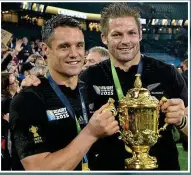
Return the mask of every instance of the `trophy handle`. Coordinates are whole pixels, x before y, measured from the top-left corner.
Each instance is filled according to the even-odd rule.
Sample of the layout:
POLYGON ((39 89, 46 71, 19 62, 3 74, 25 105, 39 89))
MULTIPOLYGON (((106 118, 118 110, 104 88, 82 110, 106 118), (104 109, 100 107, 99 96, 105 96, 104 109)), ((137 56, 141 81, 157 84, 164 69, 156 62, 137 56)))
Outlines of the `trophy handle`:
MULTIPOLYGON (((108 110, 112 112, 114 115, 115 117, 118 113, 118 109, 117 111, 114 104, 115 101, 113 100, 115 99, 109 98, 108 103, 109 103, 109 107, 103 110, 108 110)), ((128 142, 125 140, 124 140, 126 144, 125 143, 125 148, 127 152, 132 153, 132 149, 128 146, 127 147, 128 142)), ((119 139, 122 139, 124 137, 122 132, 119 130, 116 132, 120 134, 119 139)))
POLYGON ((161 127, 158 131, 158 133, 161 131, 167 130, 166 129, 168 125, 168 123, 166 123, 162 126, 164 127, 161 127))
MULTIPOLYGON (((168 125, 168 123, 166 123, 162 126, 164 127, 161 127, 158 131, 158 133, 161 131, 167 130, 166 129, 168 125)), ((167 98, 163 96, 161 99, 163 103, 167 102, 167 98)))

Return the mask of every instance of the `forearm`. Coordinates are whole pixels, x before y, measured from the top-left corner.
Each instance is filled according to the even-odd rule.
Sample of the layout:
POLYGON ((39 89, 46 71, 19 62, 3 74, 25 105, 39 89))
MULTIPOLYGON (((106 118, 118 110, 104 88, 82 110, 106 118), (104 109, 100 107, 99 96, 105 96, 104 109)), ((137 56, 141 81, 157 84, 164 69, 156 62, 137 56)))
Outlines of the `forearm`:
POLYGON ((91 136, 86 126, 77 137, 66 147, 56 152, 52 153, 50 153, 41 160, 37 165, 38 166, 34 166, 34 164, 30 162, 30 164, 24 163, 24 166, 26 170, 71 170, 75 169, 75 168, 83 158, 84 156, 88 151, 92 145, 92 144, 98 139, 92 136, 91 136))

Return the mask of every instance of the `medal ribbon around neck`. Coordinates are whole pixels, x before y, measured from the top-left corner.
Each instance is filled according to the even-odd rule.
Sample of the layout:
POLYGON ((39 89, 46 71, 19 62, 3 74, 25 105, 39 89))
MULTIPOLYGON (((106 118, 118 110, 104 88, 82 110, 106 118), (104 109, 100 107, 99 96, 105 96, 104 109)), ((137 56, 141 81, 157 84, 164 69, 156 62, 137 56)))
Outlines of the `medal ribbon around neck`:
MULTIPOLYGON (((60 88, 55 82, 52 78, 49 72, 49 70, 46 74, 46 78, 47 78, 51 86, 63 104, 67 109, 67 110, 70 114, 71 117, 75 120, 76 124, 77 133, 78 135, 81 131, 81 128, 74 111, 71 105, 68 100, 65 96, 63 92, 62 92, 60 88)), ((84 120, 87 125, 88 121, 88 117, 86 108, 84 99, 83 98, 81 91, 81 87, 80 89, 78 85, 78 89, 79 91, 81 104, 82 108, 82 112, 84 119, 84 120)), ((85 171, 90 171, 90 169, 88 167, 88 161, 87 154, 85 154, 82 161, 82 170, 85 171)))
MULTIPOLYGON (((113 60, 110 60, 111 64, 112 75, 114 82, 115 88, 117 92, 118 98, 118 100, 121 100, 124 96, 124 94, 122 90, 118 75, 117 74, 115 67, 112 61, 113 60)), ((141 57, 138 65, 137 74, 143 75, 142 74, 143 66, 142 55, 141 57)))

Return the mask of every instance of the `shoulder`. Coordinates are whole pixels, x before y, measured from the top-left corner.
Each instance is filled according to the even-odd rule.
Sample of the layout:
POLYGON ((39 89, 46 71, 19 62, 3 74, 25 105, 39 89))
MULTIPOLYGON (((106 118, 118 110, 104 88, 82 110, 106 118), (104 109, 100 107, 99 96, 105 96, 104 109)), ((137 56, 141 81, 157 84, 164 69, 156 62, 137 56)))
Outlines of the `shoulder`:
POLYGON ((110 70, 110 60, 106 60, 104 61, 103 61, 95 65, 93 65, 89 67, 80 74, 79 77, 81 80, 86 81, 86 79, 91 78, 95 76, 98 76, 103 74, 103 72, 108 70, 109 68, 110 70))
POLYGON ((173 73, 171 72, 176 72, 176 70, 174 66, 166 63, 157 59, 155 59, 155 58, 144 55, 143 58, 143 65, 144 65, 143 67, 147 70, 152 70, 156 73, 161 73, 161 75, 166 74, 167 76, 171 74, 173 73))
POLYGON ((144 62, 147 62, 145 63, 150 64, 154 66, 163 67, 167 67, 165 66, 170 67, 171 67, 171 65, 164 62, 153 57, 148 56, 144 55, 143 58, 144 62))
POLYGON ((26 87, 25 87, 21 90, 20 94, 23 93, 41 93, 39 92, 43 91, 44 88, 50 87, 50 85, 48 81, 45 77, 37 77, 39 78, 41 83, 37 86, 33 86, 33 85, 26 87))
POLYGON ((13 105, 15 106, 26 105, 32 102, 35 103, 32 105, 36 105, 36 103, 35 102, 44 100, 43 99, 43 91, 50 87, 48 82, 47 79, 43 78, 40 78, 41 82, 38 86, 32 86, 26 87, 19 92, 21 93, 19 93, 13 98, 12 103, 12 107, 13 105))
POLYGON ((32 122, 40 121, 45 119, 46 104, 43 92, 43 87, 45 87, 45 85, 43 81, 40 82, 42 83, 38 86, 37 87, 33 86, 25 88, 18 94, 15 96, 11 102, 10 109, 10 121, 11 127, 14 127, 16 123, 23 122, 26 124, 32 122))
POLYGON ((165 63, 159 60, 149 57, 145 56, 144 59, 143 64, 146 63, 144 66, 146 71, 146 75, 155 79, 155 80, 159 80, 165 84, 165 86, 172 87, 173 89, 173 91, 182 91, 184 88, 185 92, 187 92, 186 87, 185 81, 184 80, 180 73, 177 71, 176 67, 170 64, 165 63))
POLYGON ((102 69, 105 69, 110 68, 111 64, 110 63, 110 59, 106 59, 108 60, 105 60, 95 65, 90 66, 88 69, 93 70, 97 70, 98 71, 102 69))

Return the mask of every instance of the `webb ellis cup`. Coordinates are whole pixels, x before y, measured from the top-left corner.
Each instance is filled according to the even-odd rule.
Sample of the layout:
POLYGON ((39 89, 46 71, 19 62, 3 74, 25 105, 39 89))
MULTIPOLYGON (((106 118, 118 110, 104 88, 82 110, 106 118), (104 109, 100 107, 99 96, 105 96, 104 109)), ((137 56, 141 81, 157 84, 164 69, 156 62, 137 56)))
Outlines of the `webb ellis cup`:
MULTIPOLYGON (((154 97, 150 95, 149 89, 142 88, 142 83, 140 78, 140 74, 136 74, 136 79, 134 83, 134 88, 129 90, 126 95, 123 99, 119 101, 119 109, 118 107, 120 130, 120 137, 124 142, 126 146, 126 150, 132 153, 132 158, 125 159, 125 169, 140 169, 144 170, 149 169, 154 169, 158 167, 156 158, 149 155, 149 151, 150 147, 154 145, 157 141, 160 136, 159 132, 166 129, 167 123, 162 128, 158 129, 159 121, 158 123, 159 113, 159 100, 154 97)), ((108 102, 110 106, 106 110, 111 110, 116 116, 117 114, 114 104, 114 100, 110 98, 108 102)), ((164 96, 161 100, 164 102, 168 101, 164 96)))
MULTIPOLYGON (((134 83, 134 88, 129 90, 126 95, 123 99, 119 101, 119 118, 121 129, 120 134, 122 139, 126 145, 126 148, 129 148, 132 152, 132 158, 126 159, 125 164, 126 168, 131 169, 154 169, 158 167, 156 158, 149 155, 149 151, 150 147, 154 145, 157 141, 160 136, 159 132, 167 127, 166 123, 162 128, 158 129, 159 121, 158 123, 159 113, 159 100, 154 97, 150 95, 149 89, 142 88, 142 83, 140 78, 140 74, 136 74, 136 79, 134 83)), ((167 99, 164 97, 162 99, 165 103, 167 99)))

